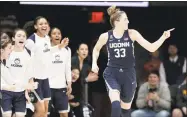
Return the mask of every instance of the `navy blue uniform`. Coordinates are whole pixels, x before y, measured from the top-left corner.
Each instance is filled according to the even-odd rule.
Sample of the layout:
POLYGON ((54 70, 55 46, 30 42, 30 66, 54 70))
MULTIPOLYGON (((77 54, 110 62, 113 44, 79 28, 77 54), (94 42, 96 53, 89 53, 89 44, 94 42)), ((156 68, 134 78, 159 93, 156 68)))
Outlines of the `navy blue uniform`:
POLYGON ((134 49, 133 42, 130 38, 128 32, 128 30, 125 31, 122 37, 123 38, 118 39, 114 37, 113 32, 111 29, 108 33, 108 40, 106 44, 107 49, 108 53, 108 60, 107 67, 104 72, 104 77, 107 87, 108 90, 116 90, 120 92, 121 100, 127 103, 132 101, 135 91, 137 85, 136 80, 135 64, 134 49))

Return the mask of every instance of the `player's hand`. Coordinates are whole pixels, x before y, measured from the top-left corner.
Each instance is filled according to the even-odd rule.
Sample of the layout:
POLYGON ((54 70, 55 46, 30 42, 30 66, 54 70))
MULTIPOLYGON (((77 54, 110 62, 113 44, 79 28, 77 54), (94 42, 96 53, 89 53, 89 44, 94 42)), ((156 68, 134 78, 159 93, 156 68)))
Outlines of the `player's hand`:
POLYGON ((10 91, 14 91, 16 89, 16 85, 14 84, 12 85, 10 85, 7 90, 10 91))
POLYGON ((67 93, 66 93, 69 97, 70 93, 71 95, 72 89, 71 85, 68 85, 67 88, 67 93))
POLYGON ((99 68, 97 65, 98 64, 93 64, 92 67, 92 72, 96 73, 97 74, 98 74, 99 68))
POLYGON ((186 107, 182 107, 182 110, 185 115, 187 115, 187 108, 186 107))
POLYGON ((72 96, 71 93, 68 97, 69 100, 71 100, 75 98, 73 94, 72 96))
POLYGON ((31 102, 31 98, 29 97, 28 93, 29 92, 25 93, 25 97, 28 103, 30 103, 31 102))
POLYGON ((26 87, 27 90, 30 91, 31 91, 38 88, 38 82, 30 82, 32 83, 28 83, 28 85, 26 87))
POLYGON ((61 41, 60 48, 64 48, 64 47, 68 46, 69 42, 69 38, 66 37, 61 41))
POLYGON ((88 75, 87 80, 86 78, 87 82, 93 82, 98 80, 98 74, 93 72, 90 72, 88 75))
POLYGON ((170 37, 171 30, 172 31, 176 28, 171 28, 173 29, 170 29, 166 31, 165 30, 162 36, 163 39, 166 39, 170 37))

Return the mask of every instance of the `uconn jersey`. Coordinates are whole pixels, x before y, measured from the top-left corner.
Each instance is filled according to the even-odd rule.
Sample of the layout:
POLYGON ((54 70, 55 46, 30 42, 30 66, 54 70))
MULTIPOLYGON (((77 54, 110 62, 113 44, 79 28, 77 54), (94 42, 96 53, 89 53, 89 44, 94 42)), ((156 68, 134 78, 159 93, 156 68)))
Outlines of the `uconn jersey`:
POLYGON ((10 72, 13 77, 13 79, 18 86, 17 87, 16 92, 24 91, 24 86, 32 76, 30 75, 32 75, 31 58, 29 54, 25 48, 22 52, 17 52, 13 51, 10 55, 9 59, 7 60, 7 64, 6 64, 9 69, 10 72))
POLYGON ((29 37, 29 39, 27 39, 25 47, 26 46, 33 54, 33 66, 35 67, 34 70, 34 74, 33 74, 35 78, 40 79, 45 79, 49 76, 45 73, 47 73, 48 67, 49 62, 50 52, 55 52, 59 50, 59 48, 57 46, 53 47, 51 47, 50 38, 47 36, 43 37, 39 37, 38 35, 34 33, 34 34, 29 37))
POLYGON ((108 40, 106 44, 108 52, 108 63, 107 65, 111 67, 126 68, 131 68, 135 66, 134 47, 133 42, 130 38, 128 32, 128 30, 125 31, 122 37, 123 38, 118 39, 114 37, 113 32, 111 29, 108 33, 108 40))
POLYGON ((71 52, 70 48, 63 48, 57 51, 58 52, 51 53, 49 67, 49 71, 50 75, 49 76, 49 80, 50 88, 65 88, 66 86, 66 81, 69 82, 71 82, 71 77, 72 79, 71 74, 71 52))

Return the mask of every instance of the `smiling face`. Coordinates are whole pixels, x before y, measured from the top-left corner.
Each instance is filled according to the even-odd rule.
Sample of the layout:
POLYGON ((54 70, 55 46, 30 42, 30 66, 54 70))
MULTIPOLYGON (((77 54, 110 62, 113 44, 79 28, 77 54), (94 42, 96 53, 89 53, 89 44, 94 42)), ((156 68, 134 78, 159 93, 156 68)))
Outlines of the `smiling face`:
POLYGON ((37 18, 36 24, 34 26, 37 32, 37 34, 38 34, 43 37, 43 36, 47 35, 50 29, 48 28, 50 28, 48 22, 45 18, 39 18, 38 20, 37 18))
POLYGON ((78 69, 74 68, 73 70, 72 68, 72 82, 76 82, 78 79, 80 75, 80 71, 78 69))
POLYGON ((51 31, 50 35, 52 43, 55 45, 60 44, 60 42, 62 38, 62 36, 61 31, 57 28, 53 28, 51 31))
POLYGON ((77 51, 79 57, 84 60, 88 55, 88 45, 86 44, 80 44, 80 45, 77 51))

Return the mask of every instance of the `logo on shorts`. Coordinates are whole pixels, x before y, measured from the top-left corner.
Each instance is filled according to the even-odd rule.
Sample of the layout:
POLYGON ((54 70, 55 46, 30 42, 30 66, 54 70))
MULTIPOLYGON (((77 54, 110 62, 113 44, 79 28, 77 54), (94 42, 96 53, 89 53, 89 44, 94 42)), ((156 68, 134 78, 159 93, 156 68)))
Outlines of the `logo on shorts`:
POLYGON ((119 72, 123 72, 123 69, 120 69, 119 72))
POLYGON ((63 63, 63 61, 60 61, 60 55, 56 54, 58 55, 55 55, 55 60, 51 62, 54 63, 63 63))
POLYGON ((22 67, 22 65, 20 65, 20 58, 15 58, 14 62, 15 63, 10 65, 13 67, 22 67))
POLYGON ((47 52, 50 51, 50 50, 47 43, 45 43, 44 46, 45 50, 44 48, 43 52, 47 52))

